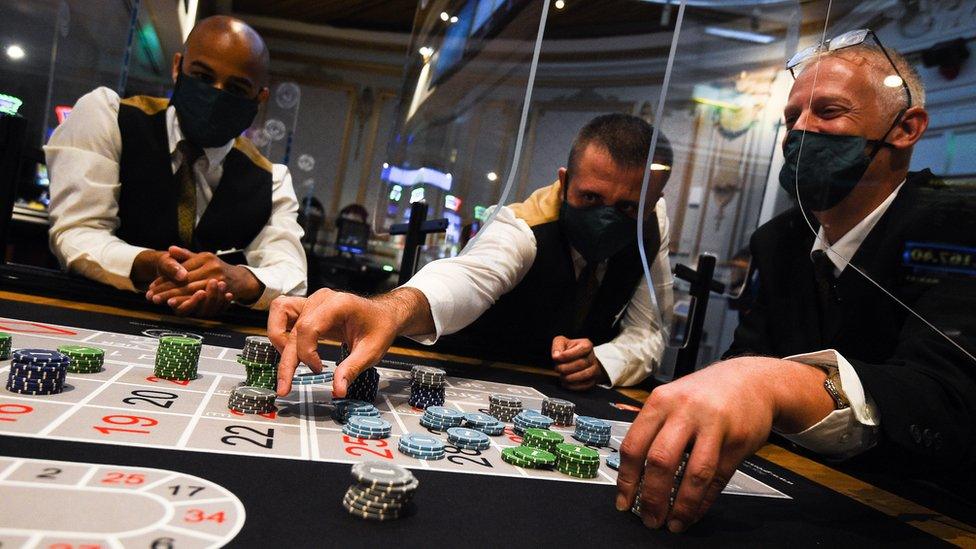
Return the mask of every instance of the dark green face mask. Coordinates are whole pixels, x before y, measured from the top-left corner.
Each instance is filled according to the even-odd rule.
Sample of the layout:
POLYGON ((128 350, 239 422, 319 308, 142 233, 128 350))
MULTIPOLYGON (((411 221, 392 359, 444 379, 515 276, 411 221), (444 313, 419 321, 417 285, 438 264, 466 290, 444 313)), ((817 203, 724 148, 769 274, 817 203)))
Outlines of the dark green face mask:
POLYGON ((891 146, 884 141, 903 115, 903 110, 880 140, 872 140, 856 135, 834 135, 802 130, 790 130, 784 144, 784 162, 779 175, 779 185, 807 211, 824 211, 833 208, 848 196, 861 179, 882 146, 891 146))
POLYGON ((258 112, 258 101, 232 94, 226 91, 215 88, 198 78, 183 74, 182 62, 170 103, 175 108, 181 131, 190 142, 202 148, 220 147, 237 137, 250 126, 258 112))
POLYGON ((577 208, 570 205, 564 197, 560 210, 559 221, 571 245, 589 262, 599 262, 609 258, 627 246, 636 244, 637 221, 625 215, 612 206, 600 206, 588 208, 577 208))

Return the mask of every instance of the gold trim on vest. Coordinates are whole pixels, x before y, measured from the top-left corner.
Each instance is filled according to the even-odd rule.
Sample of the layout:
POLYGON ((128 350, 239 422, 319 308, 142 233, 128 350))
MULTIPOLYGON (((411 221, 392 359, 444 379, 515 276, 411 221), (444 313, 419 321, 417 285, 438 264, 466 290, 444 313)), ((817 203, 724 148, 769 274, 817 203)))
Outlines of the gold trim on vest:
POLYGON ((561 182, 557 180, 553 184, 535 191, 523 202, 511 204, 509 208, 513 211, 516 217, 522 219, 531 227, 555 221, 558 219, 562 198, 561 182))
POLYGON ((238 150, 242 153, 258 167, 270 173, 272 172, 273 164, 259 152, 255 145, 246 137, 240 136, 235 139, 234 148, 238 150))
POLYGON ((133 96, 120 100, 121 104, 136 108, 151 116, 156 114, 164 110, 169 106, 169 99, 147 96, 133 96))

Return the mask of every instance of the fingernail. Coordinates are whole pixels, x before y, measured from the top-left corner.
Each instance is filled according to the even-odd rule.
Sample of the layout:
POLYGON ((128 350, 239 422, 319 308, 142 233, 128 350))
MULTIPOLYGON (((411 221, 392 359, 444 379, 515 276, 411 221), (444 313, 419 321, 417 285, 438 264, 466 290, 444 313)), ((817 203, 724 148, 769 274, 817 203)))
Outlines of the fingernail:
POLYGON ((167 305, 172 306, 175 304, 175 298, 171 298, 167 301, 167 305))
POLYGON ((617 511, 624 511, 628 510, 629 506, 625 496, 621 494, 617 496, 615 504, 617 511))
POLYGON ((679 533, 684 532, 685 526, 681 520, 673 519, 668 522, 668 528, 670 532, 675 533, 679 533))
POLYGON ((653 529, 659 528, 660 524, 655 517, 644 517, 643 522, 646 527, 653 529))

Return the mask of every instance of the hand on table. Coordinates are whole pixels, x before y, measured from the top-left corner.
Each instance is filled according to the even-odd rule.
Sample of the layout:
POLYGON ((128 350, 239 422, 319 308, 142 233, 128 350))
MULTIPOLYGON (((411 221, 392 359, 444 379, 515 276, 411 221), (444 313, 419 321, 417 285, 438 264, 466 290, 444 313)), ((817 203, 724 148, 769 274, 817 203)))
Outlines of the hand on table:
POLYGON ((333 396, 344 397, 349 384, 363 371, 379 362, 391 345, 398 332, 397 312, 379 301, 323 288, 306 298, 281 296, 272 302, 268 322, 268 336, 281 354, 278 370, 278 395, 283 396, 290 392, 293 375, 299 362, 303 362, 315 372, 322 371, 322 364, 317 351, 319 338, 327 338, 344 342, 349 346, 350 354, 335 371, 333 383, 333 396))
POLYGON ((616 506, 619 511, 629 510, 635 498, 640 497, 641 517, 647 527, 655 528, 665 525, 673 532, 680 532, 701 519, 730 480, 739 464, 762 446, 774 425, 781 432, 798 432, 815 423, 832 411, 832 402, 822 386, 825 374, 815 367, 788 361, 759 357, 744 357, 721 362, 654 389, 621 445, 621 464, 618 472, 616 506), (668 512, 669 497, 675 473, 687 449, 690 455, 673 508, 668 512), (639 494, 636 490, 643 470, 643 485, 639 494))
POLYGON ((609 382, 609 378, 593 351, 594 346, 589 339, 569 339, 563 336, 556 336, 552 344, 552 358, 555 363, 555 369, 559 374, 561 383, 565 388, 576 391, 583 391, 591 388, 598 383, 609 382))

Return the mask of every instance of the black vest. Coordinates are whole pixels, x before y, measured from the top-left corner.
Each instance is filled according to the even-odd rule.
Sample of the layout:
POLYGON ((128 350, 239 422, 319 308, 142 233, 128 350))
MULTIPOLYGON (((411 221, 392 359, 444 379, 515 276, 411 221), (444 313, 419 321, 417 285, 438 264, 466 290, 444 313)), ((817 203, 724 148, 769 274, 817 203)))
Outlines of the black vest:
MULTIPOLYGON (((166 99, 138 96, 123 100, 120 105, 118 119, 122 144, 119 179, 121 184, 118 214, 120 224, 115 234, 129 244, 160 250, 179 243, 177 208, 179 195, 179 185, 173 172, 166 123, 166 99)), ((224 160, 222 178, 194 231, 193 251, 215 251, 246 248, 269 221, 272 209, 272 180, 271 165, 246 138, 239 138, 224 160)), ((243 254, 235 254, 240 262, 243 254)))
MULTIPOLYGON (((473 354, 483 359, 535 364, 542 367, 550 367, 552 339, 558 335, 574 338, 589 338, 596 346, 612 340, 620 331, 619 322, 643 275, 643 271, 637 245, 629 246, 610 258, 605 272, 582 328, 577 333, 571 331, 576 314, 574 300, 576 277, 569 245, 558 220, 532 226, 537 243, 536 257, 529 271, 515 288, 503 296, 476 321, 456 334, 441 337, 437 348, 460 354, 473 354)), ((645 247, 649 260, 653 261, 661 244, 657 218, 653 214, 646 223, 645 247)))

